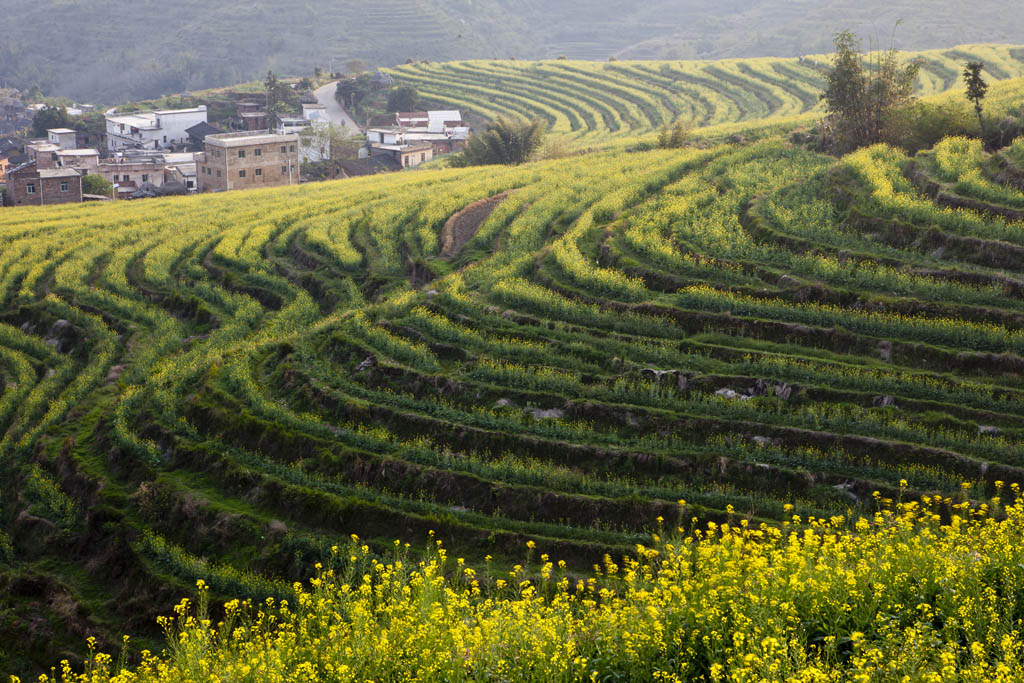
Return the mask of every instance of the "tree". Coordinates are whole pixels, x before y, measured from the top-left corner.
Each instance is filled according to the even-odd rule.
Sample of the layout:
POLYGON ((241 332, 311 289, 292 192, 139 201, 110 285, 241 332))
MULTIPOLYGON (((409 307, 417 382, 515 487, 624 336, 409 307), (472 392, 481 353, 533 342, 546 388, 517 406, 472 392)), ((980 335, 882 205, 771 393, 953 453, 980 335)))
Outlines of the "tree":
POLYGON ((362 102, 373 91, 370 74, 364 72, 357 75, 351 75, 339 79, 336 88, 336 99, 353 114, 357 113, 362 102))
POLYGON ((83 194, 90 194, 95 195, 110 196, 113 190, 113 185, 103 176, 99 174, 87 174, 82 177, 82 190, 83 194))
POLYGON ((311 156, 316 160, 338 160, 352 158, 356 155, 359 145, 359 140, 350 140, 347 129, 343 126, 330 122, 318 121, 302 130, 299 134, 302 146, 311 152, 311 156))
POLYGON ((680 148, 685 146, 689 136, 689 126, 681 120, 677 120, 675 124, 671 127, 666 123, 659 132, 658 139, 658 147, 663 148, 680 148))
POLYGON ((39 110, 33 117, 32 128, 32 136, 38 138, 47 136, 47 130, 54 128, 70 128, 73 122, 64 106, 56 107, 49 106, 39 110))
POLYGON ((279 80, 272 70, 269 70, 264 82, 266 103, 265 109, 267 114, 268 126, 273 127, 277 125, 280 115, 288 106, 289 99, 293 96, 291 89, 287 84, 279 80))
POLYGON ((498 118, 483 132, 471 137, 464 152, 454 160, 454 165, 518 164, 529 161, 543 144, 546 127, 545 121, 539 118, 532 121, 498 118))
POLYGON ((844 147, 854 148, 872 144, 882 141, 889 118, 896 109, 913 100, 913 87, 920 68, 920 62, 901 65, 895 49, 875 54, 869 69, 864 63, 870 58, 862 53, 859 40, 850 30, 837 33, 834 40, 835 48, 831 66, 826 75, 826 89, 821 98, 825 101, 831 127, 844 147))
POLYGON ((400 86, 393 89, 389 94, 387 104, 387 112, 415 111, 419 101, 419 93, 413 86, 400 86))
POLYGON ((985 124, 983 118, 983 107, 982 102, 987 93, 988 85, 981 75, 984 68, 984 62, 970 62, 966 64, 963 74, 963 77, 967 88, 966 95, 967 99, 973 104, 980 126, 982 137, 986 137, 985 124))
POLYGON ((366 71, 367 67, 365 62, 360 59, 352 59, 347 62, 346 67, 349 74, 357 74, 366 71))
POLYGON ((313 71, 314 79, 318 81, 322 79, 323 75, 323 70, 321 66, 315 66, 313 71))
POLYGON ((272 70, 269 70, 264 83, 266 103, 265 108, 267 115, 268 125, 272 127, 276 125, 279 111, 281 111, 281 105, 280 90, 282 85, 272 70))

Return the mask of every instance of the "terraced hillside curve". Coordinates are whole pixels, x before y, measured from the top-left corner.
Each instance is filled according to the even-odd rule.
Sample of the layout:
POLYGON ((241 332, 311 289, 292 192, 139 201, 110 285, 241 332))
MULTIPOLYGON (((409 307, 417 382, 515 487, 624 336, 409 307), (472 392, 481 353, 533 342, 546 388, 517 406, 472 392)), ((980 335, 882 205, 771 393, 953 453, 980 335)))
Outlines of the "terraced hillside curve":
MULTIPOLYGON (((697 127, 775 117, 791 117, 818 109, 829 57, 821 54, 796 58, 761 58, 708 61, 615 61, 603 62, 560 60, 530 61, 508 60, 482 60, 407 64, 388 70, 400 85, 413 85, 428 100, 442 106, 466 109, 491 120, 498 117, 545 118, 554 133, 566 135, 581 143, 592 144, 609 139, 634 137, 680 120, 697 127)), ((1024 49, 1001 45, 970 45, 955 48, 902 54, 904 61, 919 60, 922 66, 916 89, 920 95, 935 95, 962 88, 959 77, 967 60, 986 63, 986 79, 991 82, 1024 77, 1024 49)))
POLYGON ((1017 380, 1024 365, 1024 226, 1004 216, 1024 205, 1022 144, 991 157, 972 141, 952 139, 914 161, 887 147, 865 149, 838 162, 776 141, 699 150, 599 154, 514 168, 426 171, 262 191, 133 203, 8 210, 0 214, 0 471, 0 559, 4 584, 2 636, 31 654, 26 638, 53 646, 12 665, 31 670, 86 633, 142 632, 200 577, 225 597, 289 597, 294 581, 352 532, 380 551, 396 537, 420 542, 432 530, 473 564, 518 560, 525 541, 580 570, 646 540, 658 517, 676 519, 679 499, 702 522, 738 516, 766 522, 874 507, 873 495, 953 494, 966 480, 974 497, 992 495, 996 481, 1024 481, 1024 395, 1017 380), (508 192, 460 249, 442 257, 442 227, 459 210, 508 192), (56 614, 67 617, 22 628, 26 615, 56 614), (936 202, 932 182, 962 207, 936 202))

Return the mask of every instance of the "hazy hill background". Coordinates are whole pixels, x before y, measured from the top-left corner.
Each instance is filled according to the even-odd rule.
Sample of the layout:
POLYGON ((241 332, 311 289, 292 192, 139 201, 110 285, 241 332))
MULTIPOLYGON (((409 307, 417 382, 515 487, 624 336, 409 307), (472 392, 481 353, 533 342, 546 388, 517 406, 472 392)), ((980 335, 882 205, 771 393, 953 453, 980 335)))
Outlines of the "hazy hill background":
POLYGON ((901 19, 895 44, 902 49, 921 49, 976 42, 1017 42, 1024 31, 1024 4, 995 0, 978 0, 969 5, 951 0, 861 0, 655 0, 630 4, 615 0, 321 0, 181 0, 172 3, 149 0, 0 0, 4 31, 0 46, 0 83, 26 89, 38 84, 44 92, 85 100, 115 101, 249 80, 271 68, 286 73, 308 73, 316 65, 341 69, 348 60, 359 58, 371 65, 393 65, 409 59, 444 59, 490 57, 651 58, 715 58, 737 56, 788 56, 827 51, 833 31, 848 27, 889 44, 894 24, 901 19))

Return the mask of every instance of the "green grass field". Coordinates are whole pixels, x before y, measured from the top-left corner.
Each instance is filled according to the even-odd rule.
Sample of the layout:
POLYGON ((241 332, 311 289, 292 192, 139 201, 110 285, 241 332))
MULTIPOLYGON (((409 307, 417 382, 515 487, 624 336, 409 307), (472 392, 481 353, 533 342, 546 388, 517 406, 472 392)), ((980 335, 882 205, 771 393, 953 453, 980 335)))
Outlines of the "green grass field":
MULTIPOLYGON (((601 141, 650 131, 685 107, 708 101, 702 122, 762 128, 761 140, 696 149, 629 152, 622 149, 515 167, 433 170, 223 195, 0 211, 0 582, 0 668, 34 675, 62 657, 82 658, 86 634, 109 652, 127 631, 158 652, 156 621, 201 579, 219 599, 297 599, 294 585, 354 532, 372 555, 386 556, 395 538, 421 545, 431 532, 492 582, 523 557, 528 539, 577 578, 650 542, 662 519, 695 518, 694 524, 766 524, 873 512, 881 499, 988 500, 1003 482, 1024 482, 1024 258, 1024 143, 987 155, 975 140, 949 139, 915 158, 881 145, 838 159, 803 150, 770 131, 811 106, 815 69, 787 62, 797 86, 731 86, 691 99, 672 90, 673 78, 641 64, 551 64, 433 65, 399 72, 479 86, 445 92, 498 113, 532 105, 552 116, 554 129, 601 141), (536 92, 477 75, 492 68, 513 75, 532 68, 549 74, 536 92), (464 207, 489 198, 489 215, 452 221, 464 207), (515 95, 499 102, 485 91, 502 85, 515 95)), ((691 66, 705 77, 752 79, 754 71, 789 77, 774 61, 691 66)), ((993 103, 1006 108, 1020 101, 1020 81, 993 89, 993 103)), ((813 632, 789 634, 805 646, 813 632)), ((523 572, 544 571, 535 558, 523 572)))

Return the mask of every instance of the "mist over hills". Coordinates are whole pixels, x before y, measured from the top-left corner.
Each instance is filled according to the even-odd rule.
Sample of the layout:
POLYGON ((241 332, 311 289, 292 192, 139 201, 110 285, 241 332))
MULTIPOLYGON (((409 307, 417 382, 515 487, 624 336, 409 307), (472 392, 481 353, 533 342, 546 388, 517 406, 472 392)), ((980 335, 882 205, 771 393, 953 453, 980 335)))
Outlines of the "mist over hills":
POLYGON ((291 74, 309 73, 316 65, 341 70, 348 60, 360 59, 372 66, 390 66, 410 59, 519 58, 569 57, 582 59, 633 58, 693 59, 750 56, 791 56, 828 51, 833 31, 846 28, 904 49, 922 49, 976 42, 1016 42, 1024 30, 1024 6, 997 0, 978 0, 964 13, 963 3, 873 0, 857 3, 822 0, 659 0, 635 4, 598 0, 380 0, 374 2, 283 0, 220 1, 186 0, 175 3, 117 0, 42 0, 34 3, 0 0, 6 31, 0 45, 0 84, 26 89, 38 84, 46 94, 109 102, 239 82, 259 76, 269 69, 291 74))

